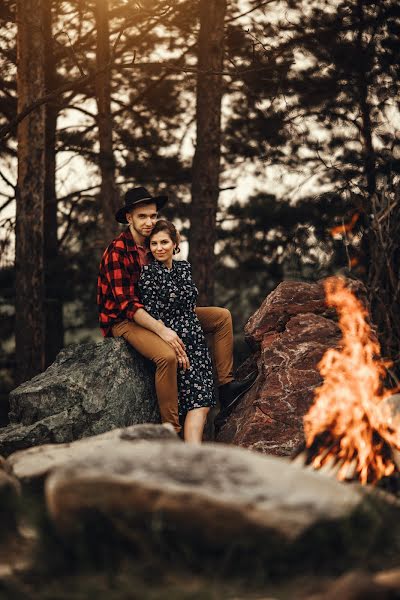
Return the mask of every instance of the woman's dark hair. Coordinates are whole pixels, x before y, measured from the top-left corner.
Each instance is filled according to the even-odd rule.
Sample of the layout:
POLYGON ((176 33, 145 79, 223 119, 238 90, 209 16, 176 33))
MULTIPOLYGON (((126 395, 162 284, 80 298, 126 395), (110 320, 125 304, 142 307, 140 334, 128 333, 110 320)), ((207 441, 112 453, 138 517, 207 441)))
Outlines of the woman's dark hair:
POLYGON ((180 236, 173 223, 164 219, 162 219, 156 222, 155 226, 150 235, 146 240, 147 247, 150 247, 150 242, 153 236, 158 233, 163 231, 167 232, 173 243, 177 246, 174 252, 176 253, 180 252, 179 244, 180 242, 180 236))

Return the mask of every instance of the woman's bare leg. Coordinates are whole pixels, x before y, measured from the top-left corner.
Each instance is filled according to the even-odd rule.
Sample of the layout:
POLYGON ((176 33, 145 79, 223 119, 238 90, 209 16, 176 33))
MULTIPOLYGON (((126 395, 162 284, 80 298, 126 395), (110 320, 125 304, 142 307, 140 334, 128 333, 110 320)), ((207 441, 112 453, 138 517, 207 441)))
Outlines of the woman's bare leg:
POLYGON ((202 442, 204 427, 207 419, 207 415, 210 409, 207 407, 203 407, 201 408, 197 408, 189 411, 186 415, 184 426, 184 438, 185 442, 197 444, 202 442))

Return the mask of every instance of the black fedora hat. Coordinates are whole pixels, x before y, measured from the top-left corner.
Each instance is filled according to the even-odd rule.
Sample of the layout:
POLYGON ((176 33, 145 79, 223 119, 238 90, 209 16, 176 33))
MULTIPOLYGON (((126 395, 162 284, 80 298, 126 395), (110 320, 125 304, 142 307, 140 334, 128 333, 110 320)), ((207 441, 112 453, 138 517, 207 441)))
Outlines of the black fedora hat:
POLYGON ((164 195, 160 196, 153 196, 143 187, 136 187, 127 191, 124 197, 125 204, 116 212, 115 217, 118 223, 127 224, 126 213, 133 209, 138 204, 144 202, 148 203, 155 202, 158 211, 165 205, 168 200, 168 197, 164 195))

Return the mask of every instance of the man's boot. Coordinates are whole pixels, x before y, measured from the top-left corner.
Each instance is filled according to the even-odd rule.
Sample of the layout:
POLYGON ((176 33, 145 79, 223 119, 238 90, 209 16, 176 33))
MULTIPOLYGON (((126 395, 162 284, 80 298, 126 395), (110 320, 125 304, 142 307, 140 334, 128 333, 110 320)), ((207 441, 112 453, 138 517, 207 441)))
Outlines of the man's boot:
POLYGON ((239 403, 247 391, 249 391, 256 381, 258 373, 257 371, 253 371, 244 379, 240 381, 234 380, 226 384, 219 386, 219 393, 220 411, 215 418, 214 423, 215 435, 217 435, 229 416, 233 410, 239 403))

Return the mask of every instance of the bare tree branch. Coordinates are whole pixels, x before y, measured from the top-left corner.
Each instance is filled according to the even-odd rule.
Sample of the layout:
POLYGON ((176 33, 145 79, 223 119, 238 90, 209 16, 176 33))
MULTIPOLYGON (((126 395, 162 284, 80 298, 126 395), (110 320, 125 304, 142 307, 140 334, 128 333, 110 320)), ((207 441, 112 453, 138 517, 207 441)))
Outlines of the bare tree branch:
POLYGON ((64 109, 76 110, 84 114, 92 119, 96 119, 96 115, 88 110, 80 106, 72 104, 67 104, 69 105, 64 106, 64 109))
POLYGON ((133 68, 144 68, 159 66, 170 71, 174 71, 193 74, 214 75, 219 75, 232 77, 236 76, 240 77, 246 74, 261 72, 266 70, 267 64, 260 67, 243 69, 241 70, 236 68, 231 70, 219 70, 221 71, 210 69, 199 69, 195 67, 182 67, 170 63, 156 62, 150 62, 134 63, 134 64, 130 63, 117 63, 118 68, 122 68, 126 69, 133 68))
POLYGON ((6 184, 10 187, 15 190, 16 186, 16 185, 12 183, 12 181, 7 178, 1 170, 0 172, 0 176, 6 184))
MULTIPOLYGON (((112 57, 110 61, 105 66, 100 69, 97 69, 89 74, 85 75, 74 81, 69 81, 41 97, 26 107, 12 120, 6 125, 0 128, 0 139, 5 137, 25 118, 32 112, 44 104, 51 102, 60 95, 68 91, 77 89, 96 79, 98 75, 112 69, 114 62, 113 58, 116 52, 118 44, 122 35, 123 31, 122 29, 119 33, 113 46, 112 57)), ((81 73, 83 72, 78 62, 76 62, 81 73)), ((131 67, 135 59, 135 55, 131 63, 131 67)))
POLYGON ((54 40, 62 47, 64 46, 58 42, 57 37, 61 37, 59 36, 64 35, 67 37, 68 43, 68 47, 69 53, 79 70, 81 77, 84 77, 86 74, 83 69, 80 63, 77 55, 75 51, 70 37, 68 33, 68 32, 63 29, 58 33, 54 36, 54 40))
MULTIPOLYGON (((6 125, 0 128, 0 138, 4 138, 21 122, 32 112, 43 105, 56 99, 60 95, 73 89, 77 89, 94 80, 98 72, 85 76, 71 82, 72 81, 67 82, 51 92, 46 94, 27 106, 13 119, 6 125)), ((110 69, 110 64, 103 68, 105 70, 110 69)))
POLYGON ((62 197, 59 197, 57 200, 58 203, 65 202, 75 197, 76 196, 80 196, 85 193, 99 188, 101 184, 97 184, 81 190, 77 190, 69 193, 62 197))
POLYGON ((225 20, 225 24, 227 24, 239 19, 268 5, 271 4, 277 0, 265 0, 261 2, 260 2, 255 6, 248 10, 240 14, 225 20))
POLYGON ((14 195, 13 197, 7 197, 7 199, 0 207, 0 213, 15 200, 15 199, 14 195))
POLYGON ((72 223, 72 214, 75 208, 81 199, 81 196, 78 196, 71 204, 70 209, 67 215, 63 215, 67 217, 67 224, 60 240, 59 241, 59 248, 61 248, 64 244, 70 230, 72 223))

